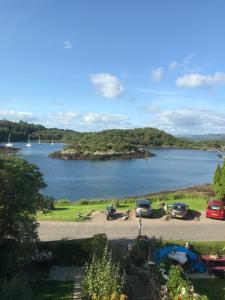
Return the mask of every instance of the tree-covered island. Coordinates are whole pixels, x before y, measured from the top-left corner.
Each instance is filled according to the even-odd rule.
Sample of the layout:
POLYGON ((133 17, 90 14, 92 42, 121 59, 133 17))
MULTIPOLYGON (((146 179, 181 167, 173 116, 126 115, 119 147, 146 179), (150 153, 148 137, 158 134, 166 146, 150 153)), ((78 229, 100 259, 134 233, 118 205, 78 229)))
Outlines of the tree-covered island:
POLYGON ((98 132, 83 133, 80 139, 66 146, 63 150, 52 153, 49 157, 55 158, 79 160, 103 160, 122 159, 143 158, 147 158, 155 155, 145 148, 150 147, 155 147, 159 146, 164 147, 173 147, 182 145, 182 140, 164 132, 154 128, 139 128, 137 129, 115 129, 98 132))
MULTIPOLYGON (((59 129, 55 128, 47 128, 42 125, 36 125, 21 121, 19 122, 12 122, 5 120, 0 120, 0 143, 7 143, 9 133, 10 133, 12 142, 26 142, 29 134, 31 142, 32 141, 41 139, 42 142, 48 142, 53 140, 59 142, 63 142, 68 145, 60 151, 55 152, 49 155, 52 158, 82 160, 99 160, 120 159, 145 158, 153 156, 149 149, 156 147, 180 148, 204 150, 209 151, 216 151, 220 152, 225 150, 225 140, 200 140, 193 141, 189 139, 181 138, 176 137, 161 130, 153 128, 117 129, 105 130, 98 132, 80 132, 72 130, 59 129)), ((0 149, 0 152, 10 152, 12 149, 0 149)))

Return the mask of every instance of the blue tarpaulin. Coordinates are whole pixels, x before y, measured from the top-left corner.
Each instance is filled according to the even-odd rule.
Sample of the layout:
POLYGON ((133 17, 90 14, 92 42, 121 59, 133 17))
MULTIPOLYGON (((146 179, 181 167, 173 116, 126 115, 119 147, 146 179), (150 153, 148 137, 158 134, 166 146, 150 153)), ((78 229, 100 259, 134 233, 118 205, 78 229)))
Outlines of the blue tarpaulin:
POLYGON ((204 263, 203 263, 198 255, 184 247, 180 246, 170 246, 163 248, 159 249, 156 253, 156 262, 159 264, 166 256, 167 258, 169 254, 176 252, 180 252, 185 253, 188 261, 189 269, 190 272, 197 272, 202 273, 206 272, 206 269, 204 263))

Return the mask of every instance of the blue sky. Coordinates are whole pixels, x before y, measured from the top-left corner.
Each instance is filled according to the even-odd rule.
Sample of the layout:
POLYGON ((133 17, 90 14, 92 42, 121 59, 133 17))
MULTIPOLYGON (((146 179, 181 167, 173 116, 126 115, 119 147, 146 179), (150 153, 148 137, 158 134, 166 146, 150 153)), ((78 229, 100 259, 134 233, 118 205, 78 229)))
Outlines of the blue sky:
POLYGON ((201 0, 172 0, 168 1, 158 0, 46 0, 0 0, 0 118, 15 121, 22 120, 42 124, 49 127, 67 128, 84 131, 114 128, 157 127, 173 134, 225 133, 225 51, 224 34, 225 22, 224 14, 225 4, 222 0, 209 1, 201 0))

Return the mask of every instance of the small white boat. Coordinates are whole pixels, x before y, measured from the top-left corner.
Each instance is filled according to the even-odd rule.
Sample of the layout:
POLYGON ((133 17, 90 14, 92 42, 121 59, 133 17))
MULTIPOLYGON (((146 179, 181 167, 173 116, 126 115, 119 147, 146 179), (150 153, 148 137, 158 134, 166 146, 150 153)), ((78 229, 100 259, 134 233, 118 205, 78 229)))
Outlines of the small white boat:
POLYGON ((39 139, 38 144, 41 145, 41 141, 40 136, 39 134, 39 139))
POLYGON ((10 132, 8 138, 8 143, 5 144, 5 147, 13 147, 13 145, 10 141, 10 132))
POLYGON ((31 147, 32 145, 30 142, 30 133, 28 136, 28 141, 26 145, 27 147, 31 147))
POLYGON ((54 141, 52 137, 52 140, 51 145, 54 145, 54 141))

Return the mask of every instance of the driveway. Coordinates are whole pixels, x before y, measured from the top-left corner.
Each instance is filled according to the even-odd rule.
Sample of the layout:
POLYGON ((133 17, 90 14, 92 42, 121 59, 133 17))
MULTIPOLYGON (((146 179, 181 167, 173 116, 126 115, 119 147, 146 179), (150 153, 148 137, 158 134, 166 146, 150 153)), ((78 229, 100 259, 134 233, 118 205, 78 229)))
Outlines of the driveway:
MULTIPOLYGON (((40 239, 44 241, 50 240, 73 239, 91 237, 95 234, 100 233, 105 233, 109 239, 132 239, 138 236, 139 228, 139 219, 132 216, 127 220, 122 220, 120 219, 107 221, 103 213, 98 212, 94 214, 90 221, 82 222, 56 222, 44 221, 40 222, 39 233, 40 239)), ((161 237, 164 239, 178 239, 198 241, 225 241, 225 221, 214 220, 201 217, 200 221, 190 220, 191 221, 174 219, 167 221, 160 219, 142 219, 142 235, 161 237)))

